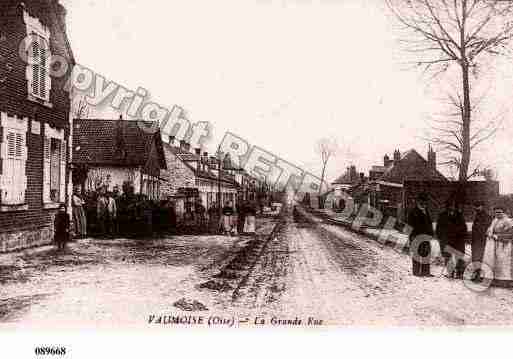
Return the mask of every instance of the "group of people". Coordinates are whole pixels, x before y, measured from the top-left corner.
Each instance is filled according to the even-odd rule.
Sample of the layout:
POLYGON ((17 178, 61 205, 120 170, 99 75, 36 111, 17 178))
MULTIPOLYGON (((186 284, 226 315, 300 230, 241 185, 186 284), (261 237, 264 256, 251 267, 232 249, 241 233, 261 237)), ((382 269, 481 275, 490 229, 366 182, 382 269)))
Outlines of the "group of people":
MULTIPOLYGON (((147 212, 140 209, 134 195, 129 188, 123 188, 124 192, 121 196, 116 186, 111 193, 104 187, 99 188, 93 200, 88 201, 83 198, 79 187, 75 187, 73 192, 72 203, 72 223, 63 204, 55 218, 55 242, 59 249, 64 248, 70 237, 83 238, 88 235, 88 219, 92 220, 94 234, 104 237, 108 236, 112 237, 117 235, 126 227, 140 226, 136 219, 143 216, 147 212)), ((221 209, 215 203, 207 210, 202 204, 201 199, 197 198, 194 203, 186 208, 183 218, 183 229, 192 233, 221 233, 226 235, 245 234, 254 234, 256 229, 255 218, 257 210, 254 203, 242 200, 236 209, 229 200, 221 209)), ((167 201, 161 201, 158 210, 153 213, 150 219, 145 221, 159 222, 157 230, 172 226, 175 231, 177 227, 176 215, 173 205, 167 201), (164 211, 172 206, 174 210, 164 211)))
POLYGON ((255 205, 250 202, 242 202, 239 206, 236 213, 231 202, 227 201, 225 205, 222 209, 221 228, 221 232, 226 235, 247 234, 255 234, 256 228, 256 210, 255 205))
MULTIPOLYGON (((459 202, 452 198, 447 201, 444 210, 440 213, 434 230, 432 219, 427 207, 428 197, 424 192, 417 196, 415 207, 409 212, 407 223, 412 229, 409 236, 410 252, 412 256, 413 275, 423 277, 431 277, 430 266, 433 260, 431 252, 431 239, 435 236, 439 243, 441 254, 447 271, 446 276, 450 278, 462 279, 466 268, 465 246, 467 234, 467 226, 459 202)), ((508 217, 502 207, 498 206, 494 208, 494 219, 486 212, 484 202, 475 202, 474 207, 475 214, 472 227, 471 246, 471 266, 472 280, 478 282, 487 279, 496 285, 501 285, 513 283, 513 247, 513 220, 508 217)))

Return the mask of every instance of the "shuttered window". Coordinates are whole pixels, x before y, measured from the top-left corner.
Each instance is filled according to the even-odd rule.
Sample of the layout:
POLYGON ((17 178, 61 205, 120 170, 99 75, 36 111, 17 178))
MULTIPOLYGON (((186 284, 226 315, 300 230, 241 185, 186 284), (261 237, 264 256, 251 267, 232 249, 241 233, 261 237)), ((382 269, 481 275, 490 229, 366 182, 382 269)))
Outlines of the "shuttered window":
POLYGON ((36 17, 32 16, 25 10, 23 16, 26 27, 27 40, 26 49, 28 59, 27 64, 26 76, 28 85, 29 98, 33 98, 47 102, 50 101, 51 80, 50 71, 51 54, 50 47, 50 29, 45 25, 36 17))
POLYGON ((50 54, 48 40, 36 34, 32 34, 31 38, 30 55, 30 65, 29 77, 31 94, 36 97, 49 102, 49 90, 51 78, 50 75, 50 63, 49 58, 50 54))
POLYGON ((25 203, 25 195, 27 182, 26 175, 26 161, 27 157, 26 136, 26 120, 20 120, 16 118, 11 118, 2 112, 1 116, 0 161, 1 165, 0 178, 0 203, 3 205, 20 205, 25 203))
POLYGON ((65 185, 66 177, 66 142, 62 139, 64 134, 62 129, 51 129, 46 123, 45 127, 45 131, 43 155, 43 203, 64 203, 66 191, 65 185))

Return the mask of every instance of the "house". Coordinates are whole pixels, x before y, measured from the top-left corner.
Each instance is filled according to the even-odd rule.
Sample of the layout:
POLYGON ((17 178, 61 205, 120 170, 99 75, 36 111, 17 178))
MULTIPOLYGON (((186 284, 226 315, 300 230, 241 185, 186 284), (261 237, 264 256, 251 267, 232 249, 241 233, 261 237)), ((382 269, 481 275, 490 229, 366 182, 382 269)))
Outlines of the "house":
POLYGON ((355 165, 352 165, 347 168, 345 172, 331 183, 331 189, 330 189, 320 196, 320 206, 335 210, 340 210, 344 207, 343 192, 352 197, 353 190, 358 187, 364 184, 367 180, 364 175, 364 173, 358 173, 355 165))
POLYGON ((53 240, 53 223, 55 214, 61 204, 67 204, 70 212, 70 182, 67 159, 70 136, 70 97, 65 88, 74 64, 74 60, 66 32, 65 18, 66 10, 57 0, 2 0, 0 4, 0 189, 0 252, 46 244, 53 240), (55 58, 60 59, 62 67, 50 67, 55 58))
POLYGON ((140 121, 128 121, 121 118, 117 120, 89 119, 75 119, 73 126, 73 149, 74 183, 81 185, 85 191, 95 191, 101 186, 105 186, 111 191, 116 185, 121 192, 124 183, 130 183, 133 187, 136 194, 145 194, 149 199, 156 200, 160 198, 160 171, 167 168, 159 129, 152 132, 147 130, 151 126, 141 125, 140 121))
POLYGON ((332 182, 332 188, 337 189, 343 190, 347 190, 356 185, 364 181, 364 174, 357 172, 356 166, 352 165, 347 167, 346 171, 340 176, 332 182))
POLYGON ((415 149, 411 149, 403 154, 398 150, 394 151, 393 159, 389 160, 387 155, 384 156, 384 172, 378 177, 376 171, 373 173, 369 173, 369 178, 374 178, 370 183, 369 202, 375 207, 383 211, 386 215, 390 215, 404 219, 405 212, 404 195, 404 181, 425 181, 437 183, 446 183, 449 181, 437 170, 436 159, 436 154, 430 146, 427 155, 427 160, 418 153, 415 149))
POLYGON ((234 206, 237 206, 237 195, 239 191, 239 186, 235 179, 235 175, 233 169, 226 169, 222 168, 220 177, 218 177, 219 160, 214 157, 209 156, 207 152, 203 152, 198 148, 191 152, 190 144, 183 140, 176 144, 174 139, 171 135, 169 140, 163 144, 165 158, 167 169, 161 172, 161 198, 166 199, 170 199, 175 202, 177 214, 182 215, 187 207, 192 206, 193 202, 200 198, 206 209, 210 209, 215 203, 219 202, 219 192, 221 196, 221 203, 223 204, 227 201, 231 201, 234 206))

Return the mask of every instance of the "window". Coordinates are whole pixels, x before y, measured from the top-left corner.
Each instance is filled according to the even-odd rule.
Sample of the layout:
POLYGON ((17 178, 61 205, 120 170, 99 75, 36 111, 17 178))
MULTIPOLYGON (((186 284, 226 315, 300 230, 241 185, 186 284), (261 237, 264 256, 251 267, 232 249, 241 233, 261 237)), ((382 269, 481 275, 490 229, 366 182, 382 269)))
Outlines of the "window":
POLYGON ((65 202, 65 179, 66 157, 66 143, 64 140, 64 130, 60 129, 55 129, 49 126, 49 124, 45 124, 43 159, 43 200, 44 204, 61 203, 65 202))
POLYGON ((52 138, 50 142, 50 198, 52 202, 59 202, 60 180, 61 145, 61 141, 57 139, 52 138))
POLYGON ((50 46, 50 30, 40 22, 38 18, 31 17, 25 10, 24 15, 24 19, 26 26, 27 35, 29 40, 27 43, 27 57, 28 61, 26 77, 27 77, 29 98, 43 101, 48 105, 50 100, 51 79, 50 72, 50 61, 51 57, 50 46))
POLYGON ((1 190, 0 195, 0 205, 5 206, 23 205, 25 202, 25 194, 27 185, 26 170, 27 151, 26 140, 26 135, 28 124, 28 120, 15 117, 9 117, 6 113, 1 113, 0 122, 0 186, 1 190))

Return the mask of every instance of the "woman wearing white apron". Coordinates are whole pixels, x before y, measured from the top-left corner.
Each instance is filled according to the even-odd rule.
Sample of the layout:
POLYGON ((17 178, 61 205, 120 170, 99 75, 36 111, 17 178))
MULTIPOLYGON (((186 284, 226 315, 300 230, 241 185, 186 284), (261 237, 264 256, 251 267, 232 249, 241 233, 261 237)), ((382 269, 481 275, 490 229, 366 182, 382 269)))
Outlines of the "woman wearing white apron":
POLYGON ((485 248, 483 261, 491 270, 484 270, 484 276, 487 280, 491 280, 491 286, 513 286, 513 220, 506 215, 502 207, 495 207, 495 217, 490 226, 487 232, 487 239, 485 248))

